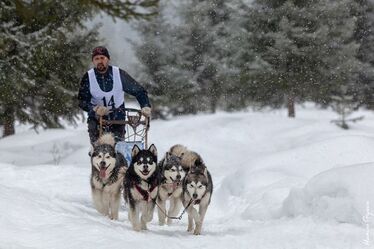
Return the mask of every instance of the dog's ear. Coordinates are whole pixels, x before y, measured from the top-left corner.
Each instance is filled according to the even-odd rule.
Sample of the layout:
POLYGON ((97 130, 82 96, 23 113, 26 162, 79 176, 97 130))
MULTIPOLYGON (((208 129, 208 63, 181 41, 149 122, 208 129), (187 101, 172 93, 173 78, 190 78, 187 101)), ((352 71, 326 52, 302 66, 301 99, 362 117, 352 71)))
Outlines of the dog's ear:
POLYGON ((205 177, 208 177, 207 168, 205 166, 204 169, 203 173, 205 177))
POLYGON ((116 165, 120 167, 124 167, 128 168, 127 162, 122 153, 118 152, 116 154, 116 165))
POLYGON ((153 143, 149 148, 148 150, 155 156, 157 157, 157 149, 155 145, 153 143))
POLYGON ((185 171, 186 175, 189 173, 190 169, 189 167, 186 167, 182 165, 182 169, 185 171))
POLYGON ((132 150, 132 154, 131 155, 133 159, 140 151, 140 148, 136 145, 134 145, 132 150))
POLYGON ((167 151, 165 157, 166 161, 169 161, 171 156, 172 155, 168 152, 167 151))
POLYGON ((205 167, 204 163, 200 157, 199 157, 195 160, 194 165, 194 166, 200 168, 205 167))

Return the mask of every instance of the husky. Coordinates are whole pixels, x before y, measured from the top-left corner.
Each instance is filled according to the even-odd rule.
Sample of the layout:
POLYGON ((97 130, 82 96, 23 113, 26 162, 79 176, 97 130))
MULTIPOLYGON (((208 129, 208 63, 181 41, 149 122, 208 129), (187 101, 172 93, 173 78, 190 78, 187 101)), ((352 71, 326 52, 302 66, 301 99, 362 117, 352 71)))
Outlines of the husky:
POLYGON ((178 214, 180 209, 182 205, 181 199, 182 191, 182 183, 186 174, 185 170, 182 167, 181 162, 181 158, 166 152, 165 158, 160 161, 159 166, 161 173, 161 180, 158 191, 158 199, 157 197, 158 211, 159 225, 165 225, 166 213, 168 217, 167 221, 168 226, 173 222, 169 217, 174 217, 178 214), (166 210, 166 200, 170 200, 169 210, 166 210))
POLYGON ((182 200, 183 204, 187 211, 188 215, 188 232, 193 232, 194 235, 200 235, 205 215, 208 207, 210 203, 213 190, 213 184, 211 176, 204 163, 200 157, 195 160, 183 182, 183 187, 182 200), (194 207, 198 207, 199 212, 198 210, 194 207), (195 222, 195 228, 193 227, 195 222))
POLYGON ((91 162, 92 170, 90 180, 93 203, 98 212, 112 219, 117 220, 119 211, 122 182, 127 168, 127 164, 122 154, 115 152, 115 142, 114 137, 110 132, 100 137, 93 146, 91 157, 91 162))
POLYGON ((181 158, 181 163, 184 170, 187 171, 194 165, 195 161, 201 158, 199 154, 193 151, 188 150, 187 147, 184 146, 179 144, 176 144, 170 148, 169 153, 176 156, 181 158))
POLYGON ((124 199, 129 205, 129 211, 128 216, 134 230, 136 231, 147 230, 146 224, 152 220, 157 196, 160 174, 160 172, 157 163, 157 148, 153 144, 147 149, 142 150, 135 144, 132 150, 132 159, 129 167, 125 174, 124 183, 124 199), (138 220, 141 213, 140 221, 138 220))

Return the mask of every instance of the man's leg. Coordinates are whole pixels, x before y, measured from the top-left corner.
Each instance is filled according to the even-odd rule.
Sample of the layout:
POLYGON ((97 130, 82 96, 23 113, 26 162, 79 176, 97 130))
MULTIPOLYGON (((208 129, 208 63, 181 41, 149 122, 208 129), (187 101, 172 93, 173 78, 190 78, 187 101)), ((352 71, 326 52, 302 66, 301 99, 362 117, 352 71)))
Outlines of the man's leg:
POLYGON ((110 129, 112 133, 113 133, 115 137, 115 141, 117 142, 123 139, 125 135, 125 125, 112 125, 110 129))
POLYGON ((90 139, 90 141, 92 145, 96 142, 99 137, 98 123, 96 119, 92 118, 89 118, 87 122, 88 126, 88 131, 90 139))

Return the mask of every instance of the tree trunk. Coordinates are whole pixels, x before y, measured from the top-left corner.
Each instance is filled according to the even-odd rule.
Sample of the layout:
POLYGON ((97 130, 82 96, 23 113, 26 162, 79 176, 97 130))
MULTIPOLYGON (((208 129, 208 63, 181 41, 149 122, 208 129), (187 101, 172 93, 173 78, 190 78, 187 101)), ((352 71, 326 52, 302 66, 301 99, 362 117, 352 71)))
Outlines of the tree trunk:
POLYGON ((208 96, 210 96, 209 100, 210 108, 210 112, 214 114, 215 113, 216 113, 217 108, 219 100, 221 96, 221 87, 222 87, 218 81, 216 80, 212 82, 214 83, 213 84, 210 91, 209 90, 208 96))
POLYGON ((217 102, 218 102, 215 96, 213 96, 210 101, 210 112, 214 114, 216 111, 217 106, 217 102))
POLYGON ((14 114, 11 110, 7 109, 5 109, 5 113, 7 113, 4 115, 3 126, 4 124, 3 137, 4 137, 15 134, 15 125, 14 127, 15 121, 14 114))
POLYGON ((292 94, 290 94, 287 99, 288 115, 289 118, 294 118, 295 116, 295 96, 292 94))

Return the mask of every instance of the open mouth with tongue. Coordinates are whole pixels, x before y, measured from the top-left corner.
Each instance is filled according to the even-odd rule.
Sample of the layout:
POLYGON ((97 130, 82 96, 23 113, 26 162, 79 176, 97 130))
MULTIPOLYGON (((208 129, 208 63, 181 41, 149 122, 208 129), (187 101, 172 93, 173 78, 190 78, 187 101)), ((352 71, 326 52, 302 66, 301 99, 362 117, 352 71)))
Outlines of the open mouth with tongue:
POLYGON ((108 164, 108 167, 100 167, 100 170, 99 175, 101 178, 105 178, 106 176, 106 171, 109 166, 108 164))

